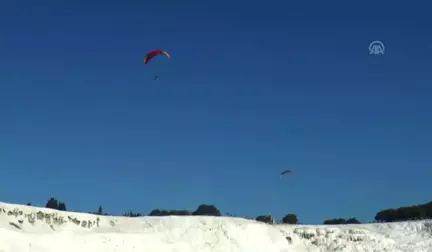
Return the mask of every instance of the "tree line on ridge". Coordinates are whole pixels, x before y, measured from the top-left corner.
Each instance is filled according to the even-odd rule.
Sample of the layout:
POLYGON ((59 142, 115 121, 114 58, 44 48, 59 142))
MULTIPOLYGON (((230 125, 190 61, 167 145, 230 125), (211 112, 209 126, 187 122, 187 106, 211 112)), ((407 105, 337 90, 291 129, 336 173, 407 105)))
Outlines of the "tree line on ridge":
MULTIPOLYGON (((382 210, 376 213, 374 220, 374 222, 391 222, 426 219, 432 219, 432 201, 427 203, 409 206, 404 206, 397 208, 390 208, 382 210)), ((200 204, 195 211, 185 210, 174 210, 154 209, 147 215, 142 213, 130 211, 123 213, 123 216, 129 217, 152 216, 223 216, 220 210, 214 205, 200 204)), ((296 214, 290 213, 284 216, 279 222, 272 215, 260 215, 253 219, 270 224, 282 223, 287 224, 298 224, 300 223, 296 214)), ((323 224, 327 225, 338 224, 360 224, 361 222, 354 217, 349 218, 336 218, 324 220, 323 224)), ((64 201, 58 201, 55 197, 51 197, 47 202, 45 206, 47 208, 63 211, 67 211, 66 204, 64 201)), ((113 216, 103 211, 102 206, 99 206, 97 212, 89 212, 92 214, 113 216)), ((228 213, 224 216, 238 217, 228 213)), ((29 202, 27 205, 31 205, 29 202)))

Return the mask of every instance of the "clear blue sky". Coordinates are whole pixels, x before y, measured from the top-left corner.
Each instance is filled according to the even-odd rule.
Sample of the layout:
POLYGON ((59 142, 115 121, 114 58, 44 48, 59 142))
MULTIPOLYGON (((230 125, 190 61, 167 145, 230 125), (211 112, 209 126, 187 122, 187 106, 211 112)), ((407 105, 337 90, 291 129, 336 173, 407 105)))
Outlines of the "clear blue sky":
POLYGON ((201 203, 214 204, 223 211, 247 217, 270 213, 280 218, 287 213, 296 213, 303 223, 320 223, 326 218, 355 216, 362 220, 372 219, 378 210, 429 201, 432 172, 432 44, 430 5, 393 1, 281 1, 190 1, 157 1, 24 1, 3 1, 0 6, 0 164, 1 170, 0 201, 44 205, 51 195, 64 200, 70 210, 95 211, 100 203, 106 211, 118 214, 130 209, 147 213, 155 208, 172 209, 194 209, 201 203), (156 82, 142 62, 145 52, 159 47, 172 53, 172 61, 154 61, 161 78, 156 82), (368 45, 372 40, 381 40, 387 47, 383 56, 369 56, 368 45), (296 170, 296 174, 279 179, 279 172, 287 168, 296 170))

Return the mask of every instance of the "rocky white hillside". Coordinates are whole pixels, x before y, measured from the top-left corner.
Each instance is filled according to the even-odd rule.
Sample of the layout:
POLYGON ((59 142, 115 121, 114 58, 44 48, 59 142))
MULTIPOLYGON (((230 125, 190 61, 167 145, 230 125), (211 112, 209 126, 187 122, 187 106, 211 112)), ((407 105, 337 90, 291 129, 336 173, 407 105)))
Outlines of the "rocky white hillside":
POLYGON ((232 251, 255 252, 302 252, 363 251, 378 252, 382 251, 393 252, 405 251, 420 252, 432 252, 432 221, 406 222, 386 224, 369 224, 332 226, 292 225, 269 225, 259 222, 239 218, 183 216, 175 217, 144 217, 134 218, 101 216, 89 214, 70 212, 65 212, 43 208, 0 203, 0 252, 50 251, 75 252, 142 251, 165 252, 172 251, 187 252, 200 251, 216 251, 227 252, 232 251))

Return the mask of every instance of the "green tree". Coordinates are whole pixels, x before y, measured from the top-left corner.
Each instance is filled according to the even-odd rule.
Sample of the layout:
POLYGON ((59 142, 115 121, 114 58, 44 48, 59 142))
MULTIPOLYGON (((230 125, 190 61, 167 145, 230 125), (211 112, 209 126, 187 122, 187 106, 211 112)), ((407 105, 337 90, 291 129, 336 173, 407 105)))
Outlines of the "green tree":
POLYGON ((63 202, 59 202, 58 205, 58 210, 63 211, 67 211, 66 206, 67 205, 63 202))
POLYGON ((222 216, 221 212, 220 211, 216 206, 212 205, 201 204, 192 214, 193 215, 198 215, 215 216, 222 216))
POLYGON ((168 216, 169 214, 169 212, 165 210, 155 209, 151 211, 149 215, 150 216, 168 216))
POLYGON ((99 215, 103 215, 103 213, 102 206, 99 206, 97 213, 99 215))
POLYGON ((53 197, 51 197, 46 204, 46 208, 54 209, 58 210, 59 206, 59 204, 57 200, 58 199, 56 199, 53 197))
POLYGON ((254 220, 262 222, 269 224, 275 224, 276 222, 274 217, 270 215, 261 215, 255 218, 257 219, 254 220))
POLYGON ((298 219, 296 215, 294 214, 287 214, 284 218, 283 216, 282 222, 285 224, 296 224, 298 223, 298 219))
POLYGON ((130 211, 125 213, 124 212, 123 216, 128 217, 138 217, 143 216, 139 213, 136 213, 132 211, 130 211))
POLYGON ((430 203, 429 201, 426 205, 425 203, 424 209, 425 207, 426 218, 431 219, 432 219, 432 201, 430 203))
POLYGON ((380 211, 376 214, 375 219, 378 222, 393 222, 398 221, 417 220, 421 219, 432 218, 432 202, 427 202, 429 203, 409 206, 403 206, 396 209, 387 209, 380 211))
POLYGON ((345 224, 346 222, 346 220, 342 218, 337 218, 333 219, 329 219, 324 221, 323 224, 326 225, 332 225, 345 224))
POLYGON ((355 218, 350 218, 346 220, 346 223, 349 224, 360 224, 361 222, 355 218))
POLYGON ((182 216, 186 216, 191 215, 191 212, 187 210, 171 210, 170 212, 169 210, 169 215, 182 216))

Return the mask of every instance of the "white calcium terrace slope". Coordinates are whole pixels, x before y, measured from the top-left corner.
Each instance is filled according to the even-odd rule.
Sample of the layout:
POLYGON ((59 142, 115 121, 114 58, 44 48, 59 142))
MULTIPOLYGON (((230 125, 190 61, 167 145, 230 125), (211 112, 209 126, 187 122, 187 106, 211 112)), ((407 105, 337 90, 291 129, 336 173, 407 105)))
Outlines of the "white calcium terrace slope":
POLYGON ((163 252, 202 252, 213 251, 228 252, 232 251, 245 252, 321 252, 346 251, 361 252, 365 251, 376 252, 384 251, 389 252, 432 252, 432 221, 405 222, 386 224, 332 225, 269 225, 254 221, 239 218, 221 217, 194 217, 190 216, 168 217, 142 217, 134 218, 101 216, 89 214, 70 212, 65 212, 28 206, 0 203, 0 252, 60 252, 132 252, 136 251, 163 252))

